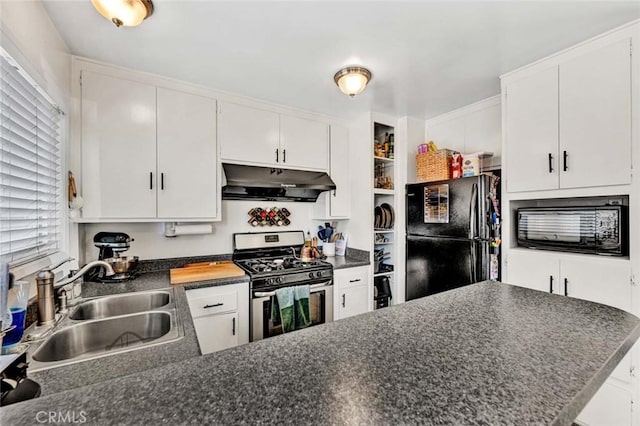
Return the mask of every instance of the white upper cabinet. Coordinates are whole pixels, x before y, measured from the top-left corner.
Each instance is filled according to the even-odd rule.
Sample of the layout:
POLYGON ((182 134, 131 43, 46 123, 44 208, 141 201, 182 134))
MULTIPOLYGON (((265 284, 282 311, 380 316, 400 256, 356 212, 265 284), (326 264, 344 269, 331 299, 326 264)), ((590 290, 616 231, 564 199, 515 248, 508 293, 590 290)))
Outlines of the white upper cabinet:
POLYGON ((326 171, 328 167, 329 143, 329 126, 325 123, 315 121, 231 103, 223 102, 220 107, 218 120, 221 151, 221 159, 237 163, 284 167, 326 171))
POLYGON ((272 112, 231 103, 223 102, 219 110, 219 132, 221 151, 221 159, 226 160, 271 165, 277 165, 281 159, 279 148, 280 141, 279 114, 272 112))
POLYGON ((158 197, 158 218, 208 218, 215 217, 217 212, 217 180, 216 101, 210 98, 158 87, 157 92, 157 171, 159 176, 158 197))
POLYGON ((624 39, 564 63, 560 67, 559 79, 560 127, 560 152, 562 167, 560 175, 560 187, 567 188, 628 184, 631 180, 631 49, 630 39, 624 39))
POLYGON ((82 194, 84 199, 83 216, 94 218, 155 218, 156 211, 156 90, 154 86, 87 71, 82 71, 81 100, 82 128, 81 132, 82 154, 82 194))
POLYGON ((329 140, 329 126, 324 123, 286 115, 280 115, 280 145, 282 156, 282 164, 289 165, 309 169, 327 170, 329 162, 329 152, 328 148, 329 140))
POLYGON ((559 64, 527 76, 517 77, 505 84, 505 149, 507 153, 507 172, 506 187, 508 192, 573 188, 630 184, 631 177, 631 38, 622 38, 594 48, 587 46, 584 54, 577 56, 573 52, 567 60, 561 60, 559 64))
POLYGON ((516 81, 507 87, 506 102, 506 155, 507 175, 506 184, 508 192, 554 189, 558 188, 558 72, 557 67, 553 67, 536 74, 516 81))
POLYGON ((317 219, 344 219, 349 218, 351 211, 351 188, 349 160, 349 133, 346 127, 330 125, 330 155, 329 174, 331 178, 336 185, 336 190, 321 193, 314 207, 314 217, 317 219))
POLYGON ((143 83, 117 76, 82 69, 81 92, 81 159, 82 165, 81 185, 84 202, 81 219, 87 222, 166 219, 181 220, 216 220, 219 216, 219 194, 216 127, 216 101, 211 98, 143 83))

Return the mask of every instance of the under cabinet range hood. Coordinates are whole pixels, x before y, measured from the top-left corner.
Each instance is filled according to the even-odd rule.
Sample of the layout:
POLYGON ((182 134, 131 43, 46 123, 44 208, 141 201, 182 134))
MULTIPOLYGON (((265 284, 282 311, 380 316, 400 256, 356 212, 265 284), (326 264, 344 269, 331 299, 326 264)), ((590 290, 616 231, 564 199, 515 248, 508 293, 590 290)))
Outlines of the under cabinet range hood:
POLYGON ((321 192, 333 190, 337 187, 328 174, 324 172, 308 171, 267 167, 262 167, 223 163, 223 168, 227 183, 222 187, 222 199, 235 200, 293 201, 302 202, 315 202, 321 192))

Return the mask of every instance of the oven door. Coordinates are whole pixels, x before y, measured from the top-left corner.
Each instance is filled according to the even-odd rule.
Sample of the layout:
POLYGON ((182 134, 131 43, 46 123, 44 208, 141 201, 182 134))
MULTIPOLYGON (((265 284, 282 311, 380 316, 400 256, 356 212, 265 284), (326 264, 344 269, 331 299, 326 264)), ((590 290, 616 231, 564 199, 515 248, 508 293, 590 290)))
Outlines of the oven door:
MULTIPOLYGON (((272 305, 276 295, 275 291, 268 292, 252 291, 251 316, 251 341, 259 340, 277 335, 282 334, 282 328, 279 318, 272 318, 272 305)), ((319 283, 310 285, 310 291, 309 306, 311 321, 311 326, 333 321, 333 290, 332 281, 319 283)))

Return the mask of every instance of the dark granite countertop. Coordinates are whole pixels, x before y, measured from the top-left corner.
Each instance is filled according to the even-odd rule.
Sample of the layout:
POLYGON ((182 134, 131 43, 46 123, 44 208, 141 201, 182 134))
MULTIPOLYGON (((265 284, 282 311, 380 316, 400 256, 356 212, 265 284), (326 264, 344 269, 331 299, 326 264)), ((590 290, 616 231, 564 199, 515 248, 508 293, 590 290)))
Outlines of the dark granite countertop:
POLYGON ((341 269, 361 266, 365 266, 370 264, 369 252, 348 247, 346 251, 346 256, 336 256, 326 257, 326 261, 332 264, 334 269, 341 269))
POLYGON ((199 356, 200 351, 186 297, 185 290, 250 281, 248 276, 171 286, 168 271, 141 273, 135 280, 118 283, 103 283, 87 282, 83 284, 82 296, 86 298, 114 294, 167 288, 171 287, 175 289, 176 309, 184 330, 184 337, 174 342, 139 349, 132 351, 35 372, 29 372, 29 377, 41 384, 43 395, 49 395, 66 390, 140 372, 166 364, 172 363, 199 356))
POLYGON ((139 373, 2 408, 1 424, 33 424, 38 411, 84 413, 88 424, 209 423, 400 424, 570 424, 640 335, 640 321, 633 315, 607 306, 495 282, 483 282, 342 320, 199 357, 194 357, 139 373))

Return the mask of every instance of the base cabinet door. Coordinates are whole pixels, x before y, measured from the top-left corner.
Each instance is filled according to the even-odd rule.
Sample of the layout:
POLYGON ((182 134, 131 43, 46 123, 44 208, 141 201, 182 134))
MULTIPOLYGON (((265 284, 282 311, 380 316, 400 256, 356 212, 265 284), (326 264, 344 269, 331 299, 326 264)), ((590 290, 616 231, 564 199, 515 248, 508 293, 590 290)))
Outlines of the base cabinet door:
POLYGON ((205 354, 237 346, 239 343, 238 334, 238 312, 233 313, 214 315, 194 319, 194 324, 201 352, 205 354))
POLYGON ((515 285, 537 290, 559 294, 561 291, 559 280, 559 270, 560 266, 558 257, 552 254, 546 253, 540 253, 535 251, 522 249, 524 250, 510 250, 508 253, 506 282, 515 285))
POLYGON ((592 398, 576 419, 577 423, 586 426, 630 426, 632 421, 632 396, 631 391, 622 387, 606 381, 592 398))
POLYGON ((370 303, 367 296, 368 292, 366 286, 357 286, 339 290, 338 298, 339 297, 338 301, 339 305, 338 310, 338 319, 342 319, 357 315, 368 311, 370 303))
POLYGON ((334 270, 334 319, 337 320, 360 314, 371 310, 372 284, 370 277, 370 269, 368 266, 358 267, 334 270))

